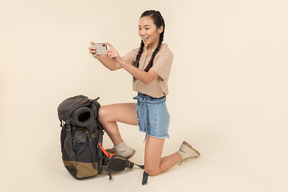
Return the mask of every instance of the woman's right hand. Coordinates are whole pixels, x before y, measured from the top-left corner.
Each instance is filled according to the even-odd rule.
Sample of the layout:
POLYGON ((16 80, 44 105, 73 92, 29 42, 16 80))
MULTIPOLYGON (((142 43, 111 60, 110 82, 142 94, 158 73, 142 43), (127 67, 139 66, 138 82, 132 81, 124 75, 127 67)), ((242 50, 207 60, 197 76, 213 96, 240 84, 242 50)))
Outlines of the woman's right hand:
POLYGON ((108 57, 105 55, 97 55, 97 49, 96 48, 92 46, 93 45, 96 43, 92 41, 91 44, 92 45, 87 49, 89 49, 89 53, 91 53, 91 54, 94 58, 98 59, 102 57, 103 58, 104 57, 108 57))

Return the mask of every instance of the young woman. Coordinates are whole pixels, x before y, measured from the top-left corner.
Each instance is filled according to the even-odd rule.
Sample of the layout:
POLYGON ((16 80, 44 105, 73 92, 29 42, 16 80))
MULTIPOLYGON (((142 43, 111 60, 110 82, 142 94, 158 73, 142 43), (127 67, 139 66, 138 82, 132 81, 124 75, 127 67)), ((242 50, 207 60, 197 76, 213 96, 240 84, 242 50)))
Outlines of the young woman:
MULTIPOLYGON (((196 158, 200 156, 200 153, 194 149, 188 143, 184 141, 177 152, 165 157, 161 157, 163 146, 165 138, 169 138, 168 131, 170 116, 166 107, 166 96, 168 93, 168 87, 167 83, 173 59, 173 55, 166 44, 162 44, 164 37, 165 25, 164 20, 159 11, 150 10, 144 12, 139 19, 139 29, 138 33, 141 39, 141 46, 122 57, 118 53, 116 49, 109 43, 104 43, 110 47, 104 55, 97 55, 97 50, 93 46, 89 47, 90 53, 106 67, 111 70, 117 70, 123 68, 133 76, 133 90, 139 92, 135 98, 138 103, 125 103, 102 106, 99 111, 99 119, 114 144, 115 154, 130 158, 134 155, 135 150, 125 144, 120 134, 117 124, 119 122, 135 125, 139 125, 140 131, 145 132, 145 155, 144 164, 146 173, 151 176, 157 175, 169 169, 179 162, 189 158, 196 158)), ((92 46, 95 43, 91 42, 92 46)))

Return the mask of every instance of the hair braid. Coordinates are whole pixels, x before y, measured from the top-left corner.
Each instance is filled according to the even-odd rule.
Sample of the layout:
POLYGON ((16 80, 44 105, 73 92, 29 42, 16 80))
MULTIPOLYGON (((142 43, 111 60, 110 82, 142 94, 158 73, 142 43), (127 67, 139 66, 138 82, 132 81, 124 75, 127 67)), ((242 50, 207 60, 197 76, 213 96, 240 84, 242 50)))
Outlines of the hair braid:
POLYGON ((161 35, 164 33, 161 33, 159 40, 158 46, 157 47, 154 51, 150 61, 149 62, 147 66, 144 71, 148 72, 153 65, 153 61, 156 55, 159 51, 161 47, 163 39, 165 38, 163 36, 165 35, 161 35))
POLYGON ((140 48, 136 57, 136 59, 134 63, 134 66, 138 68, 139 66, 139 61, 142 54, 144 48, 144 44, 142 40, 141 43, 140 48))

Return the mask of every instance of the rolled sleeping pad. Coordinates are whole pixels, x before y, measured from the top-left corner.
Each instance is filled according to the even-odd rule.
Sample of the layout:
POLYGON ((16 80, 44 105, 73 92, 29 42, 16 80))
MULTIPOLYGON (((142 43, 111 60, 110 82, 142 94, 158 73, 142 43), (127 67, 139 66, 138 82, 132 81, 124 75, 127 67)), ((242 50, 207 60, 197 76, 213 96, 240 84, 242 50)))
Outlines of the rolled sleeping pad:
POLYGON ((77 109, 73 112, 73 113, 71 117, 73 122, 77 125, 81 127, 85 127, 89 125, 93 122, 94 118, 94 114, 93 110, 87 107, 81 107, 77 109))

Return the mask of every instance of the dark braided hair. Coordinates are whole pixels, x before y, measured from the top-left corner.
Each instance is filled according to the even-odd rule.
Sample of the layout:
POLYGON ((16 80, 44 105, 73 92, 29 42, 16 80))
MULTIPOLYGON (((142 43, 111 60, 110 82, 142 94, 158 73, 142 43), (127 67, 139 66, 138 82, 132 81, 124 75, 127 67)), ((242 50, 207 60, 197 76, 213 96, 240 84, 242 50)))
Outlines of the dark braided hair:
MULTIPOLYGON (((162 26, 163 26, 163 30, 161 34, 160 35, 159 42, 157 47, 154 51, 150 61, 144 71, 148 72, 153 65, 153 61, 156 55, 159 51, 161 46, 164 39, 164 37, 165 23, 163 18, 160 12, 158 11, 153 10, 150 10, 143 12, 140 18, 147 16, 151 17, 154 23, 158 29, 162 26)), ((136 57, 136 61, 134 62, 134 66, 138 68, 139 66, 139 61, 142 54, 144 48, 144 44, 142 40, 141 39, 141 43, 139 51, 136 57)))

